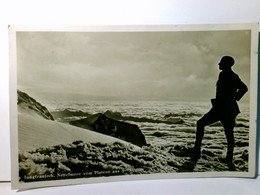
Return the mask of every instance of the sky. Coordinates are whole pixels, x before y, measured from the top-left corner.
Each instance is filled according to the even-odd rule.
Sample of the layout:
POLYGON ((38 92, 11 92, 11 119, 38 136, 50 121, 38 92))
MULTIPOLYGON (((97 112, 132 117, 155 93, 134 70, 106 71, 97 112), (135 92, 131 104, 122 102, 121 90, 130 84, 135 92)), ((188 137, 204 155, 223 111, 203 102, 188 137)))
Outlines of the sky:
MULTIPOLYGON (((225 55, 232 55, 236 61, 233 69, 248 87, 250 83, 250 31, 240 31, 212 31, 164 32, 45 32, 17 32, 17 78, 18 88, 32 94, 41 93, 43 99, 48 97, 52 94, 74 94, 132 99, 151 100, 173 100, 202 101, 214 98, 215 94, 215 87, 219 72, 218 63, 221 57, 225 55)), ((249 93, 242 99, 249 100, 249 93)))

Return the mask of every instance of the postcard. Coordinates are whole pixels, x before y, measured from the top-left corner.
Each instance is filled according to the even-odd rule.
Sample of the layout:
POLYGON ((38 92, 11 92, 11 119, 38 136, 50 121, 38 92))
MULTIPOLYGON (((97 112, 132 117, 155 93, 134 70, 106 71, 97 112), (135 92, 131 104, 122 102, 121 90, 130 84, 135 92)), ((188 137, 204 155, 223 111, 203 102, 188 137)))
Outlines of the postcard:
POLYGON ((10 48, 10 119, 12 178, 12 188, 21 189, 60 185, 83 184, 117 181, 204 177, 256 177, 256 146, 257 90, 258 24, 210 24, 206 25, 97 26, 9 26, 10 48))

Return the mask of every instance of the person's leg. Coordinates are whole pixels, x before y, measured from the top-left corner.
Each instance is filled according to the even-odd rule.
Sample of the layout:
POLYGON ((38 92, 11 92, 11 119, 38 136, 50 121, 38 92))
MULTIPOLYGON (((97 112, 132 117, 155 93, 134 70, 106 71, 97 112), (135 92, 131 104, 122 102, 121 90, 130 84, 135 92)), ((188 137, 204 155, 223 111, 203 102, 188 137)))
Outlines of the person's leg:
POLYGON ((236 116, 234 116, 224 119, 222 119, 221 122, 222 123, 224 128, 227 141, 227 152, 226 159, 227 163, 232 163, 233 159, 234 142, 234 135, 233 131, 235 126, 235 120, 236 116))
POLYGON ((209 125, 218 121, 219 121, 219 118, 217 112, 213 109, 212 109, 207 113, 202 117, 202 118, 197 121, 196 135, 196 139, 195 144, 193 148, 194 152, 198 155, 200 154, 200 150, 202 141, 204 134, 205 127, 209 125))

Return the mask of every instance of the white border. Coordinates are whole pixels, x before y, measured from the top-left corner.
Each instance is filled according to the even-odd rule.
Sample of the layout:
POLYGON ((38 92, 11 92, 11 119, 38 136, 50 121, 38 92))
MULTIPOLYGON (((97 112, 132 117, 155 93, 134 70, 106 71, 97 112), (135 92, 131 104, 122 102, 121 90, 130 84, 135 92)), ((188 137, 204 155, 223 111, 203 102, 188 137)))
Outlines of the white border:
POLYGON ((193 24, 163 25, 103 25, 81 26, 65 26, 49 25, 47 26, 43 25, 39 26, 31 25, 13 25, 9 26, 9 31, 21 32, 24 31, 29 32, 27 31, 35 32, 39 31, 40 32, 126 32, 159 31, 207 31, 230 30, 251 30, 254 32, 258 31, 259 26, 258 23, 239 23, 235 24, 193 24))
POLYGON ((257 74, 258 70, 257 68, 258 46, 258 31, 259 27, 257 23, 248 23, 244 24, 219 24, 197 25, 161 25, 117 26, 9 26, 9 33, 10 55, 10 115, 11 159, 11 173, 12 189, 22 189, 39 187, 76 184, 109 182, 122 181, 142 180, 159 179, 185 178, 198 177, 255 177, 256 157, 256 134, 257 100, 257 74), (57 32, 127 32, 150 31, 217 31, 220 30, 251 30, 251 53, 250 98, 250 122, 249 145, 250 146, 249 151, 249 171, 245 173, 241 172, 218 172, 188 173, 174 173, 141 175, 119 176, 107 177, 71 179, 23 183, 19 183, 18 168, 18 140, 17 117, 17 101, 16 62, 16 32, 22 31, 57 32))

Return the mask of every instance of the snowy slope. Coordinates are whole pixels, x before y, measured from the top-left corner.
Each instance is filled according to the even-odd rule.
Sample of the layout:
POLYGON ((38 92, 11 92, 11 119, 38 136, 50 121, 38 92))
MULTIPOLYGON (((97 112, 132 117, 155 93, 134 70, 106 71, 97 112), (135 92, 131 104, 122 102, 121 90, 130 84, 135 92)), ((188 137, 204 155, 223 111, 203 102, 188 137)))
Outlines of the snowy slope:
MULTIPOLYGON (((124 142, 120 140, 106 135, 101 134, 88 130, 76 127, 66 124, 55 121, 47 120, 43 118, 34 117, 33 113, 29 112, 28 113, 22 112, 24 113, 19 113, 18 120, 18 131, 19 147, 19 151, 26 151, 33 150, 37 148, 62 144, 67 144, 77 140, 81 140, 85 142, 94 143, 94 142, 109 143, 117 141, 124 142)), ((127 144, 129 143, 123 142, 127 144)))

